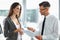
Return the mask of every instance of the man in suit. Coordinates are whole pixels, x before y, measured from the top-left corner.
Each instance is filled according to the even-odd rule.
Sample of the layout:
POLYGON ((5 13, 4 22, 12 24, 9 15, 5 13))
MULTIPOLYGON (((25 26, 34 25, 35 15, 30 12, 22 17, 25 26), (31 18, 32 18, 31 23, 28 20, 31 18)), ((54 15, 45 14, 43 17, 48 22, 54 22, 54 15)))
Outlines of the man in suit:
POLYGON ((58 21, 56 17, 52 15, 51 16, 49 12, 50 4, 50 3, 46 1, 43 2, 39 4, 40 14, 44 16, 44 18, 43 22, 40 23, 38 27, 39 27, 39 31, 34 31, 36 30, 30 27, 28 27, 28 30, 30 30, 37 34, 35 37, 39 40, 56 40, 56 39, 58 36, 58 21))

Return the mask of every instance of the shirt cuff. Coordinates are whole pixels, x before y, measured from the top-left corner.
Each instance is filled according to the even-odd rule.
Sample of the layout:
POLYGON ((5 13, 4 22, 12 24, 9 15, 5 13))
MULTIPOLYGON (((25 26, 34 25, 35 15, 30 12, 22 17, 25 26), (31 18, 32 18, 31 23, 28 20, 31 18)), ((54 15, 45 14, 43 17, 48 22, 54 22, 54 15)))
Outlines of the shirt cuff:
POLYGON ((44 35, 42 37, 43 40, 48 38, 44 35))

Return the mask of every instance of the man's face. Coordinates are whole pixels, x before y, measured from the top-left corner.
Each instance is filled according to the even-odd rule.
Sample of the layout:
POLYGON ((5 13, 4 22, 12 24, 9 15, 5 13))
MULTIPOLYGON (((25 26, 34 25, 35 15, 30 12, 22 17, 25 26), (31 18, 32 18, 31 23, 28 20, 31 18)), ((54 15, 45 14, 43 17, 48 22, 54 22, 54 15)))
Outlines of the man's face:
POLYGON ((45 15, 47 12, 48 11, 47 8, 43 7, 44 6, 39 6, 40 11, 41 15, 45 15))

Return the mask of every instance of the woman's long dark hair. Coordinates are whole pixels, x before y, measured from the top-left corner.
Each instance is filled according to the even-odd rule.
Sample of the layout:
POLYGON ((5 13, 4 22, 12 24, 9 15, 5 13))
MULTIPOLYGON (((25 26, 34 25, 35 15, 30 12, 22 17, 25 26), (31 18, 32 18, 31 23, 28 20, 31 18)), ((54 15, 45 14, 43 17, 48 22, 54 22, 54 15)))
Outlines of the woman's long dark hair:
POLYGON ((21 11, 21 5, 17 2, 15 2, 11 5, 8 16, 6 17, 9 17, 13 15, 13 9, 17 7, 16 6, 20 5, 20 10, 19 17, 17 17, 17 16, 16 14, 16 18, 18 18, 20 17, 21 11))
POLYGON ((13 9, 17 7, 16 6, 20 5, 20 12, 18 17, 16 14, 16 17, 20 25, 20 29, 21 27, 21 25, 18 19, 20 17, 21 11, 21 4, 17 3, 19 2, 14 2, 11 6, 10 11, 9 9, 9 13, 7 17, 9 17, 13 15, 13 9))

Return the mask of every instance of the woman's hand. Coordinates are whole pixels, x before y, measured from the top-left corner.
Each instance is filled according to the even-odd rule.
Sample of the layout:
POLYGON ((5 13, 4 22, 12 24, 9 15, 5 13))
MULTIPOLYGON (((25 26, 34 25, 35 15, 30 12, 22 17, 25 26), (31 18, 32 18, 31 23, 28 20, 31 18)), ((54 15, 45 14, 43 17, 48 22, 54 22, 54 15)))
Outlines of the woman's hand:
POLYGON ((21 28, 19 29, 20 31, 19 30, 20 35, 23 35, 23 30, 25 29, 21 28))
POLYGON ((31 27, 27 27, 27 29, 33 32, 36 30, 31 27))
POLYGON ((13 31, 15 32, 19 32, 22 36, 23 32, 24 29, 23 28, 19 28, 15 30, 13 31))
POLYGON ((14 31, 14 32, 18 32, 20 30, 17 29, 15 30, 14 31))

